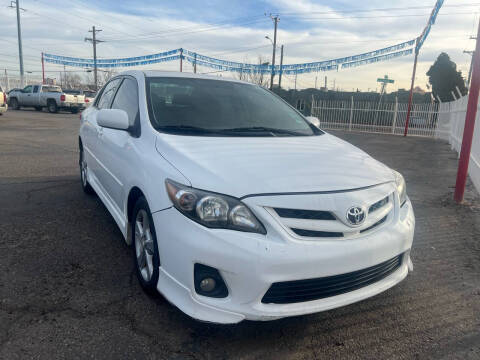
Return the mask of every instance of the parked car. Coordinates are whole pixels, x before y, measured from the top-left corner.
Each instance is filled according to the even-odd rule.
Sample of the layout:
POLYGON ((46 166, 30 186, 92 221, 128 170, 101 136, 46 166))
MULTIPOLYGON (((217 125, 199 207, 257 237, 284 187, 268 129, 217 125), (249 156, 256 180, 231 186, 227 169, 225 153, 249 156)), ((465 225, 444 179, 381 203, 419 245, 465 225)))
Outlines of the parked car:
POLYGON ((115 77, 103 87, 92 106, 82 112, 79 136, 81 185, 86 193, 96 192, 118 225, 127 243, 132 244, 138 281, 148 291, 157 290, 180 309, 195 319, 219 323, 234 323, 244 320, 268 320, 323 311, 356 302, 382 292, 403 280, 412 268, 410 256, 415 224, 414 214, 403 176, 377 161, 353 145, 323 131, 276 95, 258 85, 222 78, 183 73, 129 71, 115 77))
POLYGON ((27 85, 24 89, 17 91, 12 91, 10 94, 10 105, 12 109, 17 110, 21 107, 34 107, 36 110, 41 111, 43 107, 47 107, 48 111, 52 113, 56 113, 60 110, 64 110, 76 113, 84 107, 84 96, 75 94, 66 94, 59 86, 49 85, 27 85))
POLYGON ((2 88, 0 85, 0 116, 7 111, 8 107, 7 94, 2 88))

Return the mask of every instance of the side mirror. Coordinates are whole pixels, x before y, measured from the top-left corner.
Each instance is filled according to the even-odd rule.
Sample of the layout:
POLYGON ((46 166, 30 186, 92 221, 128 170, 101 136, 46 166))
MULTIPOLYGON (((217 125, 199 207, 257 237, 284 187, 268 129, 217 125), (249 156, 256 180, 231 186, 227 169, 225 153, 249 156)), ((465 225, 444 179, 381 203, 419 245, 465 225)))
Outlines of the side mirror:
POLYGON ((128 117, 127 113, 123 110, 117 109, 101 109, 97 115, 97 124, 102 127, 120 130, 128 130, 130 126, 128 117))
POLYGON ((306 118, 308 122, 318 128, 320 127, 320 122, 318 118, 316 117, 311 116, 307 116, 306 118))

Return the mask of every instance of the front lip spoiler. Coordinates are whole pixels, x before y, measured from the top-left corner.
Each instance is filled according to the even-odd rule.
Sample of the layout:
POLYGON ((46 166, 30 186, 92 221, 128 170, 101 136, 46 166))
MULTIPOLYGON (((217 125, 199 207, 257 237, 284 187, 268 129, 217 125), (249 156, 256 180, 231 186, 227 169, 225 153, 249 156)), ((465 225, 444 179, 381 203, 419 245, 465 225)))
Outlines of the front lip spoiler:
POLYGON ((341 193, 359 191, 371 188, 392 182, 393 182, 393 180, 391 181, 387 181, 380 183, 372 185, 356 188, 340 190, 323 191, 303 192, 293 192, 271 193, 267 193, 251 194, 243 196, 239 198, 241 200, 252 197, 269 196, 292 195, 326 194, 341 193))

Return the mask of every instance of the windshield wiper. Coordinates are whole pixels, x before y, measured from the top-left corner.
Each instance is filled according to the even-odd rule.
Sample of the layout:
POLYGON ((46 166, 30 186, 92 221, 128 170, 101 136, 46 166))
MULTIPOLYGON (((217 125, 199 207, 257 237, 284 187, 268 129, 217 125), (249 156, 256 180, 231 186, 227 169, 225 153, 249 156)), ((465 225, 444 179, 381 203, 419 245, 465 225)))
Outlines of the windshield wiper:
POLYGON ((190 134, 221 134, 222 132, 218 130, 215 130, 198 127, 194 126, 186 125, 167 125, 165 126, 161 126, 157 127, 157 130, 162 131, 164 131, 168 133, 183 134, 187 133, 190 134))
POLYGON ((242 135, 251 136, 268 134, 272 136, 302 136, 306 135, 292 130, 288 130, 258 126, 254 127, 247 127, 223 129, 210 129, 188 125, 166 125, 157 127, 157 130, 175 134, 192 134, 215 135, 231 136, 234 135, 242 135))
POLYGON ((307 135, 293 130, 280 129, 260 126, 255 126, 253 127, 245 127, 225 129, 221 132, 228 133, 262 133, 260 134, 269 133, 274 136, 278 135, 297 136, 302 136, 307 135))

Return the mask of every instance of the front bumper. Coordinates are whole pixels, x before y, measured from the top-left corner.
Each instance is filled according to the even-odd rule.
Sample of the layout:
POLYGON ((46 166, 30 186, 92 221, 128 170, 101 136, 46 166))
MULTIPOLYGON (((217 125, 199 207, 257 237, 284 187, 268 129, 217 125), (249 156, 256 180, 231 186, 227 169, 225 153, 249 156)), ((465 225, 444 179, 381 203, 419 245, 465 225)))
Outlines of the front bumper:
POLYGON ((200 320, 219 323, 236 323, 245 319, 252 320, 271 320, 285 317, 312 313, 332 309, 362 300, 382 292, 398 283, 406 277, 411 268, 410 251, 413 239, 415 220, 410 200, 398 211, 395 221, 377 231, 353 239, 310 241, 301 241, 292 238, 285 241, 274 240, 275 232, 270 230, 266 236, 257 234, 218 229, 208 229, 188 219, 173 208, 157 212, 153 214, 158 239, 161 263, 158 290, 171 302, 192 317, 200 320), (405 252, 402 264, 395 272, 375 283, 347 293, 318 300, 287 304, 265 304, 260 301, 273 282, 315 278, 347 273, 376 265, 405 252), (220 299, 198 295, 194 290, 193 271, 195 262, 217 268, 225 281, 229 292, 228 297, 220 299))
POLYGON ((8 109, 8 105, 6 104, 2 105, 0 105, 0 113, 5 113, 8 109))

